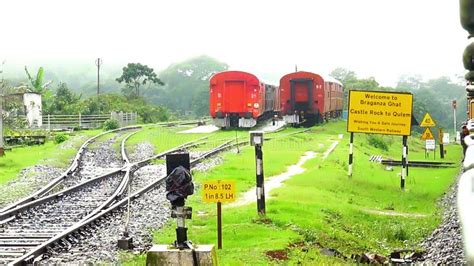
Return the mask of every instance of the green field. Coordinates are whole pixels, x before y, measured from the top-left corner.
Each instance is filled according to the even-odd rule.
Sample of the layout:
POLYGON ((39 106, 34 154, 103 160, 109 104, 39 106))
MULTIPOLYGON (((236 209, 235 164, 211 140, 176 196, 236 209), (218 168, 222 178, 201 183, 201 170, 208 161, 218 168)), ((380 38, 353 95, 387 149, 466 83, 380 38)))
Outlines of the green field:
POLYGON ((4 157, 0 157, 0 185, 4 184, 16 177, 21 170, 29 166, 40 164, 48 165, 54 167, 59 167, 63 168, 67 167, 70 161, 75 155, 78 149, 86 139, 101 132, 101 130, 91 130, 89 131, 82 131, 75 137, 69 137, 69 140, 61 144, 55 144, 53 141, 49 140, 43 145, 29 146, 13 148, 12 150, 7 150, 4 157))
MULTIPOLYGON (((266 178, 285 172, 288 166, 296 164, 304 153, 311 150, 317 155, 304 164, 305 172, 294 176, 281 187, 270 192, 271 198, 267 199, 267 214, 265 218, 257 215, 255 202, 239 207, 230 207, 224 203, 223 214, 223 249, 218 251, 219 262, 224 265, 306 264, 327 264, 352 262, 342 258, 325 256, 320 253, 321 248, 335 248, 345 257, 366 252, 372 252, 387 255, 392 251, 400 248, 419 249, 419 243, 439 224, 442 211, 436 203, 454 180, 459 171, 459 164, 452 168, 440 169, 410 168, 405 191, 400 190, 400 166, 387 171, 381 164, 368 161, 370 155, 382 155, 386 158, 401 159, 401 137, 356 134, 354 145, 354 174, 350 179, 347 175, 348 145, 349 134, 345 132, 345 122, 331 122, 322 126, 317 126, 305 133, 293 134, 303 130, 292 128, 265 136, 273 139, 264 142, 264 170, 266 178), (334 150, 326 159, 323 155, 334 142, 339 142, 334 150), (277 255, 281 260, 273 259, 277 255)), ((186 203, 194 209, 193 219, 188 221, 189 237, 196 244, 216 244, 216 205, 201 202, 200 182, 207 180, 231 179, 236 181, 238 193, 253 190, 255 183, 254 147, 246 146, 241 148, 239 153, 229 152, 222 155, 224 163, 207 172, 195 172, 196 193, 186 203)), ((36 164, 66 167, 81 143, 89 136, 95 135, 100 131, 86 131, 84 137, 71 139, 67 149, 48 141, 44 146, 18 148, 8 151, 6 156, 0 159, 0 190, 10 180, 15 178, 21 169, 36 164)), ((141 142, 150 142, 155 148, 156 154, 181 144, 206 137, 208 142, 197 150, 205 150, 231 139, 248 140, 248 131, 220 131, 209 134, 177 134, 184 128, 173 128, 145 126, 143 130, 131 137, 127 143, 129 153, 141 142)), ((174 222, 170 221, 166 227, 154 232, 154 243, 170 243, 175 239, 174 222)), ((409 138, 409 160, 421 160, 425 157, 423 142, 414 136, 409 138)), ((461 158, 461 146, 448 144, 445 161, 459 162, 461 158)), ((123 264, 144 264, 145 255, 134 256, 123 252, 123 264)))
MULTIPOLYGON (((255 203, 240 207, 227 207, 224 203, 223 214, 223 249, 218 251, 219 262, 224 265, 238 265, 346 263, 352 262, 339 258, 320 255, 320 248, 334 248, 347 257, 365 252, 373 252, 385 255, 398 248, 419 249, 419 244, 440 222, 441 212, 436 202, 453 182, 459 171, 459 164, 452 168, 440 169, 410 168, 405 191, 400 190, 400 167, 395 167, 390 171, 380 164, 368 161, 370 155, 383 155, 397 160, 401 159, 401 137, 379 136, 356 134, 354 146, 354 173, 351 179, 347 176, 348 146, 348 135, 343 122, 331 122, 323 126, 317 126, 307 133, 288 136, 287 132, 294 132, 302 129, 290 129, 273 134, 275 138, 264 143, 264 170, 266 178, 284 172, 289 165, 295 164, 306 151, 316 151, 316 157, 306 162, 304 166, 307 170, 285 182, 283 186, 271 192, 271 199, 267 199, 267 214, 265 218, 257 216, 255 203), (334 141, 339 141, 337 147, 325 160, 321 155, 334 141), (273 260, 268 254, 276 254, 285 260, 273 260), (338 138, 338 134, 344 134, 343 139, 338 138)), ((232 179, 236 181, 238 192, 244 192, 255 186, 254 152, 252 147, 244 147, 239 154, 227 153, 223 156, 224 163, 205 173, 195 173, 194 177, 197 183, 195 195, 190 197, 186 204, 193 207, 193 219, 188 222, 190 240, 200 244, 216 244, 216 205, 202 203, 199 183, 205 180, 222 179, 232 179)), ((154 243, 170 243, 175 239, 174 222, 170 222, 165 228, 155 232, 154 243)), ((409 159, 424 159, 423 143, 416 137, 409 137, 409 159)), ((459 162, 461 158, 461 149, 459 145, 446 145, 447 153, 445 161, 459 162)), ((145 255, 134 257, 124 254, 124 264, 144 264, 145 255)), ((211 137, 232 136, 233 132, 218 132, 211 137)), ((239 136, 248 137, 248 132, 238 132, 239 136)))

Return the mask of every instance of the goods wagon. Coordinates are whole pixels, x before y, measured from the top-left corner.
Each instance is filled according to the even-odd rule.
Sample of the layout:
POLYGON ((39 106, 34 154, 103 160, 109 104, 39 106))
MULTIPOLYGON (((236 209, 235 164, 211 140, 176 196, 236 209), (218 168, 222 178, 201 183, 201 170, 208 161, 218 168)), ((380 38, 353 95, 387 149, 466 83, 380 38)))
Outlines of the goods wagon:
POLYGON ((256 125, 257 121, 273 115, 275 111, 279 109, 278 87, 264 83, 254 75, 246 72, 238 71, 226 71, 215 74, 210 80, 210 115, 213 119, 214 124, 219 127, 224 128, 237 127, 250 128, 256 125))
POLYGON ((317 74, 309 72, 300 71, 285 75, 280 80, 280 102, 281 106, 280 114, 285 122, 290 124, 297 125, 301 124, 310 125, 317 123, 321 123, 330 118, 338 117, 342 114, 343 102, 343 87, 340 82, 332 78, 325 78, 317 74))

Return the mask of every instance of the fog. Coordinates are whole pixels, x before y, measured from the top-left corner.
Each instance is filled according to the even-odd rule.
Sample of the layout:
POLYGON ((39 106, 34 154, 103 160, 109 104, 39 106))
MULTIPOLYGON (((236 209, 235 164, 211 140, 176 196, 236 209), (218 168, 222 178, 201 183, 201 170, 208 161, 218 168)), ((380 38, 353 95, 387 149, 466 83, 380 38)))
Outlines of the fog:
POLYGON ((174 63, 196 56, 206 54, 229 64, 231 68, 252 72, 265 79, 275 83, 283 74, 294 71, 296 64, 299 70, 327 73, 337 67, 342 67, 355 71, 359 77, 373 76, 381 85, 394 86, 402 74, 421 74, 425 79, 464 73, 461 58, 467 35, 460 26, 459 20, 458 1, 448 0, 385 0, 257 1, 214 1, 210 0, 192 1, 52 1, 19 1, 3 2, 0 20, 2 27, 2 37, 0 41, 0 61, 5 60, 4 71, 7 78, 24 78, 24 65, 34 70, 41 66, 61 75, 60 80, 70 76, 93 78, 95 74, 94 60, 99 56, 104 60, 103 69, 105 75, 118 73, 123 65, 129 62, 138 62, 149 65, 159 71, 174 63))

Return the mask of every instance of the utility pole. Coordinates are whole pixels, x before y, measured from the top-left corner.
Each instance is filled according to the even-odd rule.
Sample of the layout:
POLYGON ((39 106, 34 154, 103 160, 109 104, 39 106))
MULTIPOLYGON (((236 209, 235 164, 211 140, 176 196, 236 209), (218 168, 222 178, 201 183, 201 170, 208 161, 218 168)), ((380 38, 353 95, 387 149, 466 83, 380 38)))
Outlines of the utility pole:
POLYGON ((97 67, 97 94, 99 97, 100 91, 100 66, 102 65, 102 61, 99 57, 95 62, 95 63, 97 67))

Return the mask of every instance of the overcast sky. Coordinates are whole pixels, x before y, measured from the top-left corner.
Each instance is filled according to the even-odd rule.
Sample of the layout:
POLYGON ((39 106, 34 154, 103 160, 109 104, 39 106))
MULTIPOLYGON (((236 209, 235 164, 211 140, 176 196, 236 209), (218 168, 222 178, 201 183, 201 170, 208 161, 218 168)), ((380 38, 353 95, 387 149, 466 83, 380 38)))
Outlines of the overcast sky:
POLYGON ((93 63, 96 57, 104 58, 104 66, 129 62, 140 62, 160 70, 172 63, 203 54, 209 55, 229 64, 231 68, 248 71, 275 81, 284 74, 293 71, 296 63, 299 70, 327 73, 337 67, 344 67, 354 71, 361 77, 373 76, 383 85, 394 85, 402 74, 421 74, 425 79, 464 73, 461 58, 463 50, 467 43, 467 34, 459 24, 459 1, 455 0, 281 0, 234 0, 144 1, 44 0, 8 0, 1 3, 0 24, 1 29, 0 46, 0 60, 11 66, 34 65, 57 61, 72 65, 80 61, 93 63))

